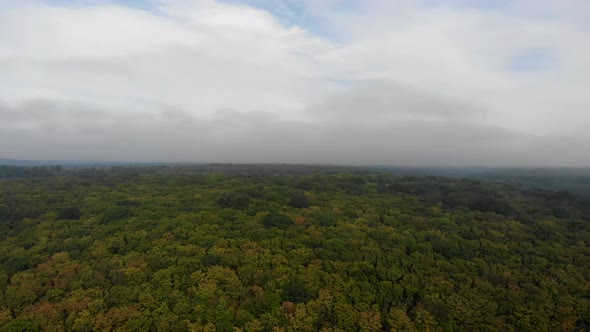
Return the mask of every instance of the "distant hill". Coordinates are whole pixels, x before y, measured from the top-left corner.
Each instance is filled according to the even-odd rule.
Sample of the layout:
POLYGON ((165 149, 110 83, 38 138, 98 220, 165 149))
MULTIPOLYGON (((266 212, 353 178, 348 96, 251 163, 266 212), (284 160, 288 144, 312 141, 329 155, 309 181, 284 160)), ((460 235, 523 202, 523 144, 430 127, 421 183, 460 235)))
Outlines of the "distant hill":
POLYGON ((0 165, 19 166, 31 166, 52 165, 63 164, 63 162, 59 161, 51 161, 35 160, 31 160, 9 159, 0 159, 0 165))

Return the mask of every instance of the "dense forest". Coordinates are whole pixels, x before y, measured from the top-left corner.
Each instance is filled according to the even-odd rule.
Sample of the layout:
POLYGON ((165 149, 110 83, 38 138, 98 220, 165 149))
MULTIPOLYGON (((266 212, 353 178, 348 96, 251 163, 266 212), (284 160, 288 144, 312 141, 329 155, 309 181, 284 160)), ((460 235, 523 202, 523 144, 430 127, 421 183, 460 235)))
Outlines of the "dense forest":
POLYGON ((588 331, 590 327, 590 204, 585 197, 568 192, 521 188, 502 182, 432 176, 397 176, 388 172, 343 168, 272 166, 211 165, 199 167, 123 167, 69 171, 55 168, 49 175, 0 180, 0 331, 588 331))

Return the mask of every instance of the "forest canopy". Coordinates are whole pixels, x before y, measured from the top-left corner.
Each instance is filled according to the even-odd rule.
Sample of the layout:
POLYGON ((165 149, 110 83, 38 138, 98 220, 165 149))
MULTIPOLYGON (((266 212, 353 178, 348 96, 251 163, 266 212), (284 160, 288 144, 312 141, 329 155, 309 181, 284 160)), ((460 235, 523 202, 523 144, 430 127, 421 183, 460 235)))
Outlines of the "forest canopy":
POLYGON ((0 331, 132 331, 475 331, 582 331, 590 329, 590 207, 586 199, 569 192, 519 188, 504 182, 430 176, 399 176, 382 171, 339 168, 212 165, 205 167, 122 167, 71 172, 48 168, 55 173, 0 181, 0 331))

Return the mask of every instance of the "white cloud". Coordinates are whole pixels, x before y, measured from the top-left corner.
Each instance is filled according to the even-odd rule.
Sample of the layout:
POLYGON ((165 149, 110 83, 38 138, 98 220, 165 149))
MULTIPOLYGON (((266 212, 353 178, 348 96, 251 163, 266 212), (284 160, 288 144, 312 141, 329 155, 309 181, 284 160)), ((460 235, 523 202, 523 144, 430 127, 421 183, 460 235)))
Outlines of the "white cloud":
POLYGON ((300 107, 307 93, 313 90, 315 82, 313 63, 307 54, 326 47, 328 43, 311 36, 299 28, 285 29, 264 11, 218 4, 211 1, 192 2, 189 8, 164 5, 155 13, 118 6, 58 7, 31 5, 3 12, 0 16, 0 47, 2 54, 3 77, 0 84, 11 90, 12 94, 1 97, 11 102, 22 101, 33 97, 74 99, 90 103, 111 104, 117 107, 133 108, 158 107, 162 105, 173 105, 186 108, 198 113, 211 113, 220 108, 235 107, 242 109, 287 110, 300 107))
POLYGON ((112 3, 69 6, 48 5, 40 1, 0 2, 0 100, 8 111, 0 113, 4 140, 22 143, 0 145, 0 157, 38 158, 74 158, 84 151, 84 158, 216 161, 264 161, 429 164, 544 164, 589 165, 590 159, 572 153, 590 142, 583 129, 590 123, 590 98, 585 91, 590 84, 590 6, 584 0, 543 1, 519 0, 490 8, 463 1, 449 0, 443 4, 417 0, 377 1, 305 1, 297 14, 279 2, 273 6, 292 22, 322 22, 315 25, 293 25, 263 9, 208 0, 154 1, 150 9, 130 8, 112 3), (531 71, 519 71, 514 58, 533 50, 548 52, 550 65, 531 71), (119 140, 130 139, 134 144, 118 144, 108 138, 111 125, 119 140), (389 126, 397 134, 386 134, 389 126), (557 162, 552 153, 564 158, 557 162), (67 129, 78 126, 84 131, 67 129))

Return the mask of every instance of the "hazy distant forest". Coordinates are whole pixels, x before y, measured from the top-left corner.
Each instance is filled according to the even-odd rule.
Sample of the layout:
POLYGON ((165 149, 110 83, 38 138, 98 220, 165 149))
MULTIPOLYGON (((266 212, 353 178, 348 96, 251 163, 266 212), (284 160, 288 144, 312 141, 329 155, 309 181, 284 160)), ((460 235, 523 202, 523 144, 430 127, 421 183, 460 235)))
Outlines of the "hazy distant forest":
POLYGON ((209 165, 201 166, 71 168, 0 166, 0 331, 588 331, 590 327, 590 204, 578 175, 563 180, 563 188, 546 174, 526 179, 513 172, 471 178, 410 175, 381 170, 334 167, 252 165, 209 165))

